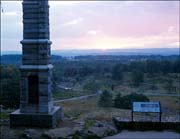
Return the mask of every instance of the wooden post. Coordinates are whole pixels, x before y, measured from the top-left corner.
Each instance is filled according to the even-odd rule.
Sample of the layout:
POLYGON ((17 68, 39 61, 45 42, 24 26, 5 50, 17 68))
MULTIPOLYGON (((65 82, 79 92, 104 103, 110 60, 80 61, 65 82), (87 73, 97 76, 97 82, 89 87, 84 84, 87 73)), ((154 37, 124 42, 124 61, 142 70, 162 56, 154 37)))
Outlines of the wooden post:
POLYGON ((159 101, 160 112, 159 115, 159 122, 161 122, 161 113, 162 115, 161 109, 161 105, 159 101))
POLYGON ((161 111, 159 114, 159 122, 161 122, 161 111))
POLYGON ((131 120, 133 123, 133 101, 131 104, 131 120))
POLYGON ((133 123, 133 109, 131 112, 131 117, 133 123))

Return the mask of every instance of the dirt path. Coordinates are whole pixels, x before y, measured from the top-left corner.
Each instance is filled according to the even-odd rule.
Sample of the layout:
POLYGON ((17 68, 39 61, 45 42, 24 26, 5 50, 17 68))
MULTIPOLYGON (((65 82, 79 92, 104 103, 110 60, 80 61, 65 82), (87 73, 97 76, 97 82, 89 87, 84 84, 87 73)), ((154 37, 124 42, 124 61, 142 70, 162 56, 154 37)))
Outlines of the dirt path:
POLYGON ((164 131, 160 132, 156 131, 148 131, 144 132, 138 131, 133 131, 135 132, 131 131, 123 130, 122 132, 116 135, 104 138, 105 139, 178 139, 180 138, 180 134, 174 132, 168 131, 164 131))
MULTIPOLYGON (((65 99, 59 100, 54 100, 55 103, 64 102, 78 100, 86 99, 90 97, 96 96, 102 93, 101 89, 100 91, 97 92, 97 93, 89 95, 82 96, 65 99)), ((144 93, 144 95, 151 96, 180 96, 179 94, 160 94, 148 93, 144 93)), ((139 93, 137 94, 142 94, 140 93, 139 93)))
POLYGON ((77 97, 70 98, 68 99, 56 100, 54 101, 55 103, 64 102, 70 101, 79 100, 85 99, 96 96, 102 93, 100 92, 102 91, 98 91, 98 92, 94 94, 88 95, 77 97))

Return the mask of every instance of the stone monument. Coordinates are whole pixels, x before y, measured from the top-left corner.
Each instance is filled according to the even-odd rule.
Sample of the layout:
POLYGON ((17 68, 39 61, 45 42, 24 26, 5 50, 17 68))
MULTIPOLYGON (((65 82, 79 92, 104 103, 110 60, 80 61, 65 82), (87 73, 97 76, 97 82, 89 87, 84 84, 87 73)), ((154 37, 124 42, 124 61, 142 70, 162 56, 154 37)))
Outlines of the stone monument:
POLYGON ((55 127, 60 119, 61 119, 62 111, 61 107, 57 107, 53 105, 52 88, 52 80, 51 82, 52 74, 52 69, 53 67, 50 61, 50 48, 51 44, 49 30, 49 9, 48 0, 23 0, 23 40, 21 41, 23 53, 22 54, 22 65, 20 66, 21 78, 21 84, 20 89, 21 87, 20 102, 20 109, 15 111, 10 114, 10 127, 23 126, 29 126, 50 127, 55 127))

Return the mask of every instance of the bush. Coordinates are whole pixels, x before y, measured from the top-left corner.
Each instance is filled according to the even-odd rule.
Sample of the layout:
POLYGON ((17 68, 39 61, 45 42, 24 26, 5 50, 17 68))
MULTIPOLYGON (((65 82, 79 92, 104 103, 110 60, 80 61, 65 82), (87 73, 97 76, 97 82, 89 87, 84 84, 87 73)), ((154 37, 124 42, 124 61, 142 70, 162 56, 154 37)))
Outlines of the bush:
POLYGON ((100 98, 98 102, 99 106, 104 107, 109 107, 113 106, 112 97, 112 95, 109 91, 105 90, 105 92, 104 90, 100 96, 100 98))
POLYGON ((148 102, 149 100, 145 95, 133 93, 132 94, 121 97, 121 95, 119 94, 115 97, 114 104, 115 107, 125 109, 131 109, 132 102, 137 102, 135 101, 144 102, 148 102))
POLYGON ((123 102, 121 94, 122 93, 118 93, 114 100, 114 106, 118 108, 120 108, 121 104, 122 106, 122 100, 123 102))

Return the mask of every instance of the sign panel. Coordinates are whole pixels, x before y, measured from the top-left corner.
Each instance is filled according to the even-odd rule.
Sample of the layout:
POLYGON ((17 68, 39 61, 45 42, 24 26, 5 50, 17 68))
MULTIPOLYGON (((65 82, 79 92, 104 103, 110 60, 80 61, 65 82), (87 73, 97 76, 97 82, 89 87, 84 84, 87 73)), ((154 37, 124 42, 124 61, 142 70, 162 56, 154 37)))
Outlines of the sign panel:
POLYGON ((160 106, 160 102, 133 102, 133 109, 132 107, 133 112, 149 112, 160 113, 161 111, 160 106))

